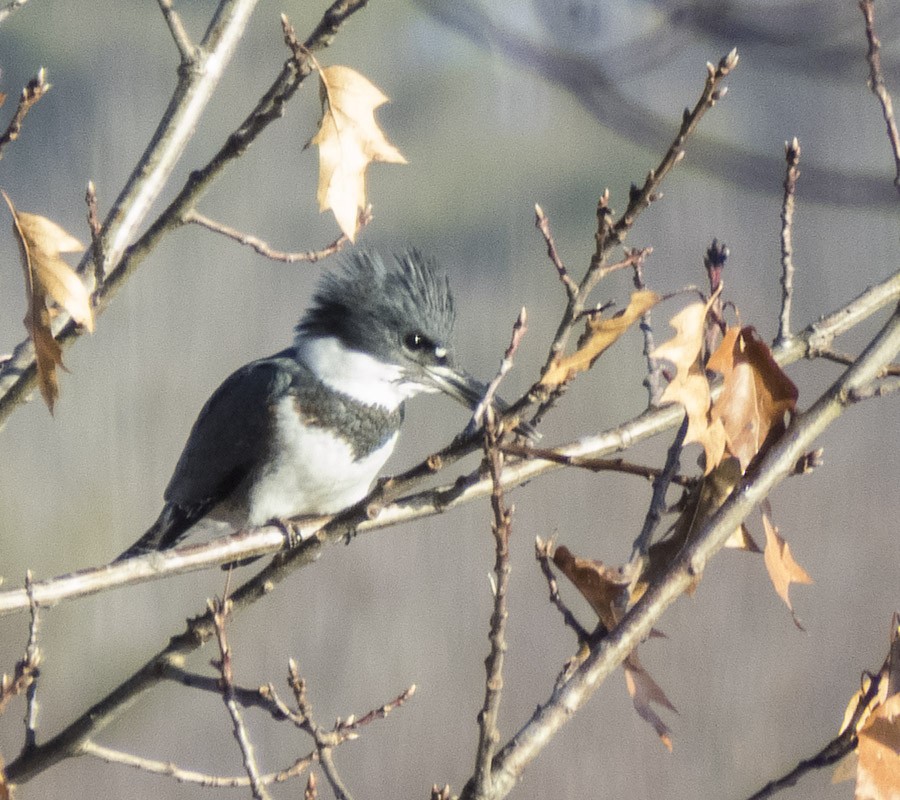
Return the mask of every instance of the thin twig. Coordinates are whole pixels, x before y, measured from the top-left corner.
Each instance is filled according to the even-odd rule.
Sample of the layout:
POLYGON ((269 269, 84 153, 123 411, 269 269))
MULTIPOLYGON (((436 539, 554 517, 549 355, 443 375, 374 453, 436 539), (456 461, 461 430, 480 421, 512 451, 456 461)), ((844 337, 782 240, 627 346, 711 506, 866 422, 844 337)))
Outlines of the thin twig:
POLYGON ((28 640, 23 657, 17 661, 12 676, 4 674, 0 677, 0 714, 2 714, 13 697, 26 693, 26 712, 25 721, 26 727, 25 746, 22 753, 26 753, 34 740, 33 719, 36 714, 36 704, 29 690, 39 676, 41 655, 37 645, 38 613, 32 590, 33 584, 32 577, 29 570, 25 580, 31 615, 28 640))
MULTIPOLYGON (((653 480, 664 474, 665 470, 658 468, 628 462, 620 458, 608 459, 572 456, 554 449, 525 446, 515 443, 502 443, 498 446, 503 453, 529 459, 540 459, 596 472, 609 471, 638 476, 649 480, 653 480)), ((696 482, 695 478, 678 474, 669 475, 669 482, 686 487, 692 487, 696 482)))
POLYGON ((503 665, 507 646, 505 635, 508 612, 507 598, 510 572, 509 555, 509 543, 511 531, 511 509, 506 508, 502 486, 503 456, 498 446, 499 435, 493 413, 489 409, 485 416, 484 433, 484 449, 493 487, 491 495, 491 506, 493 514, 492 532, 495 540, 495 557, 493 590, 494 604, 490 622, 490 651, 485 661, 486 676, 484 702, 478 718, 479 726, 479 738, 475 764, 473 798, 485 798, 491 796, 492 762, 499 740, 498 718, 503 685, 503 665))
POLYGON ((169 29, 181 56, 182 66, 190 64, 196 59, 199 50, 194 44, 186 30, 179 14, 174 8, 171 0, 158 0, 159 5, 169 29))
MULTIPOLYGON (((103 269, 104 257, 103 252, 102 229, 99 217, 96 190, 93 181, 88 181, 85 197, 87 208, 87 220, 91 238, 93 273, 95 287, 99 287, 103 279, 103 269)), ((85 270, 88 265, 84 264, 85 270)))
POLYGON ((40 671, 39 667, 41 655, 37 645, 37 636, 39 624, 39 611, 33 595, 33 577, 30 570, 26 572, 25 587, 29 597, 30 616, 29 637, 26 647, 24 660, 31 677, 26 689, 26 710, 24 719, 25 733, 23 748, 23 752, 29 752, 36 744, 36 732, 38 708, 37 697, 37 688, 40 671))
MULTIPOLYGON (((294 252, 280 251, 273 248, 263 240, 213 220, 193 209, 189 209, 182 217, 183 222, 196 224, 223 235, 243 245, 248 246, 261 255, 272 260, 288 263, 305 262, 317 262, 342 250, 351 241, 344 233, 329 245, 319 250, 294 252)), ((374 218, 371 205, 359 213, 358 224, 359 230, 374 218)))
POLYGON ((481 427, 485 421, 485 413, 487 408, 492 407, 496 393, 502 380, 512 367, 512 360, 527 330, 527 313, 525 307, 522 307, 513 327, 510 343, 504 353, 497 373, 488 386, 483 397, 474 410, 472 420, 475 427, 481 427))
POLYGON ((559 279, 563 284, 570 299, 574 298, 578 293, 578 285, 570 276, 558 253, 550 227, 549 220, 539 204, 535 204, 535 225, 541 233, 547 246, 547 254, 556 269, 559 279))
POLYGON ((2 158, 3 150, 7 144, 18 139, 24 119, 30 110, 52 86, 46 81, 46 72, 42 67, 34 78, 30 80, 22 90, 18 106, 14 115, 7 128, 0 136, 0 158, 2 158))
POLYGON ((874 398, 883 397, 896 391, 900 390, 900 379, 895 378, 894 380, 874 381, 867 386, 863 386, 855 390, 849 395, 849 399, 853 402, 858 402, 874 398))
POLYGON ((680 457, 688 427, 688 418, 685 416, 680 427, 667 452, 667 457, 663 470, 654 478, 651 501, 647 511, 641 531, 633 544, 631 562, 645 557, 650 547, 653 534, 660 522, 667 506, 666 499, 669 486, 677 481, 677 474, 680 467, 680 457))
POLYGON ((694 131, 705 113, 725 95, 726 89, 721 84, 739 62, 736 50, 732 50, 715 65, 707 63, 707 78, 700 96, 693 109, 685 109, 679 130, 656 169, 650 171, 641 187, 632 186, 627 208, 618 220, 614 221, 608 190, 598 200, 597 217, 596 247, 585 275, 578 287, 578 291, 570 300, 560 322, 545 363, 545 369, 564 351, 574 324, 584 309, 589 293, 608 270, 604 265, 613 248, 623 243, 640 213, 659 197, 658 190, 661 183, 671 170, 683 159, 686 140, 694 131))
POLYGON ((553 538, 546 541, 536 536, 535 545, 535 557, 547 582, 550 601, 562 615, 564 623, 576 633, 579 643, 587 641, 590 635, 589 631, 581 625, 573 613, 564 602, 559 592, 558 583, 550 565, 551 555, 554 545, 553 538))
POLYGON ((900 192, 900 137, 894 115, 891 96, 886 87, 883 75, 880 58, 880 42, 874 30, 874 0, 860 0, 859 5, 864 17, 868 47, 867 58, 870 70, 869 87, 881 104, 883 116, 886 124, 888 137, 895 165, 895 172, 894 185, 900 192))
MULTIPOLYGON (((850 366, 857 359, 854 356, 837 351, 829 347, 823 347, 816 353, 817 357, 821 357, 827 360, 846 366, 850 366)), ((890 376, 900 376, 900 364, 889 364, 879 374, 879 378, 890 376)))
MULTIPOLYGON (((648 310, 641 317, 640 327, 643 338, 643 355, 647 362, 647 375, 643 382, 648 391, 648 407, 657 407, 660 403, 660 399, 664 390, 662 368, 658 359, 653 358, 651 354, 655 349, 655 344, 652 326, 652 311, 648 310)), ((638 259, 633 264, 633 282, 636 289, 640 291, 647 288, 644 276, 644 259, 638 259)))
POLYGON ((335 766, 332 755, 333 748, 348 738, 355 738, 355 731, 341 733, 336 730, 326 732, 315 721, 306 692, 306 685, 300 674, 297 662, 290 658, 288 682, 293 691, 297 708, 296 723, 310 734, 315 742, 317 750, 317 758, 337 800, 353 800, 352 796, 344 783, 335 766))
POLYGON ((217 598, 209 602, 209 609, 212 614, 220 655, 219 665, 222 683, 222 697, 232 721, 233 733, 241 751, 245 770, 249 779, 249 784, 255 800, 270 800, 270 796, 261 780, 252 745, 235 696, 232 657, 226 634, 226 621, 230 611, 230 602, 227 597, 221 600, 217 598))
POLYGON ((797 179, 800 174, 798 163, 802 152, 798 140, 795 136, 792 141, 785 144, 786 171, 783 186, 784 190, 781 214, 781 228, 782 302, 776 344, 785 342, 791 337, 790 322, 794 282, 793 243, 793 220, 797 179))
MULTIPOLYGON (((248 775, 230 776, 218 776, 181 768, 174 763, 144 758, 103 746, 91 740, 87 740, 81 744, 81 754, 94 756, 109 763, 125 765, 147 772, 170 777, 181 783, 197 784, 205 787, 220 788, 232 788, 247 787, 251 785, 248 775)), ((296 760, 290 767, 280 771, 259 776, 260 783, 266 785, 284 782, 305 773, 316 760, 315 752, 296 760)))

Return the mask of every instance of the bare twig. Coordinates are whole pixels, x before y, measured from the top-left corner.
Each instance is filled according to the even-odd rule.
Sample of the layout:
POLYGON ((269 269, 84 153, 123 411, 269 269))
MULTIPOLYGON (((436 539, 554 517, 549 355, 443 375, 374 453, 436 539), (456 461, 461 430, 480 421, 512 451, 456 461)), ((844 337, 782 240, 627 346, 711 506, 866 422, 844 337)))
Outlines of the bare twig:
POLYGON ((485 661, 486 676, 484 702, 478 718, 479 726, 479 735, 474 776, 473 798, 491 797, 492 762, 499 740, 498 718, 503 685, 503 664, 507 646, 505 636, 508 613, 507 598, 510 572, 509 555, 509 542, 511 531, 511 509, 506 508, 502 486, 503 456, 498 447, 498 431, 492 413, 489 409, 485 416, 484 435, 484 451, 492 482, 491 505, 493 516, 492 531, 495 542, 495 557, 493 590, 494 602, 489 631, 490 651, 485 661))
POLYGON ((233 733, 241 751, 245 770, 249 779, 251 790, 255 800, 270 800, 270 796, 261 780, 252 745, 235 696, 232 657, 226 634, 226 622, 230 612, 230 602, 227 597, 221 600, 217 598, 209 602, 209 611, 211 612, 220 654, 219 666, 221 677, 223 699, 232 721, 233 733))
MULTIPOLYGON (((857 358, 847 353, 839 352, 829 347, 824 347, 816 353, 817 356, 836 363, 846 366, 850 366, 857 358)), ((900 376, 900 364, 890 364, 885 367, 878 376, 880 378, 888 376, 900 376)))
POLYGON ((879 381, 875 380, 868 385, 860 387, 851 393, 849 397, 852 402, 859 402, 865 400, 879 397, 883 397, 896 391, 900 390, 900 379, 896 378, 892 380, 879 381))
POLYGON ((800 175, 799 162, 801 151, 799 140, 795 136, 792 141, 785 144, 786 173, 783 185, 784 189, 781 216, 781 228, 782 302, 776 344, 785 342, 791 337, 790 326, 794 279, 793 246, 793 220, 797 179, 800 175))
MULTIPOLYGON (((647 362, 648 375, 643 381, 648 391, 648 407, 658 407, 664 389, 662 379, 663 375, 661 365, 658 359, 653 358, 651 354, 655 349, 655 344, 652 326, 652 311, 648 310, 641 317, 640 327, 643 337, 643 354, 647 362)), ((634 287, 638 290, 645 290, 647 286, 644 277, 644 259, 638 259, 632 265, 634 273, 633 278, 634 287)))
POLYGON ((16 664, 12 676, 4 674, 0 677, 0 714, 4 713, 8 703, 14 697, 26 692, 26 714, 25 719, 26 731, 24 753, 34 741, 34 722, 36 715, 36 702, 30 690, 35 683, 39 674, 41 655, 37 646, 38 612, 32 592, 33 583, 31 573, 27 571, 25 581, 31 615, 29 630, 29 636, 24 655, 16 664))
POLYGON ((180 53, 182 65, 192 64, 198 55, 198 50, 192 41, 183 24, 181 17, 174 8, 171 0, 157 0, 171 34, 180 53))
POLYGON ((694 109, 685 109, 679 130, 657 167, 649 172, 641 188, 632 186, 627 208, 618 220, 614 221, 607 190, 600 198, 597 208, 598 227, 595 235, 596 247, 588 269, 575 295, 571 297, 557 330, 546 361, 547 366, 564 351, 574 324, 584 310, 588 295, 598 282, 610 269, 604 267, 610 252, 624 241, 640 213, 658 198, 658 189, 664 178, 683 159, 686 140, 695 130, 703 116, 726 93, 722 83, 738 63, 737 50, 731 50, 717 65, 707 64, 707 80, 694 109))
POLYGON ((535 544, 535 557, 547 582, 550 601, 562 615, 564 623, 574 631, 580 643, 588 640, 590 633, 584 628, 561 598, 556 577, 550 566, 551 554, 554 544, 553 539, 545 541, 540 537, 536 537, 535 544))
POLYGON ((29 635, 24 658, 24 671, 30 672, 30 678, 26 690, 26 710, 24 719, 25 733, 23 748, 23 752, 27 752, 36 745, 36 733, 38 706, 37 699, 37 688, 40 671, 39 667, 41 655, 37 645, 37 636, 39 624, 39 610, 33 594, 33 577, 30 571, 26 572, 25 587, 29 597, 30 616, 29 635))
MULTIPOLYGON (((22 90, 18 106, 12 119, 4 132, 0 136, 0 159, 6 145, 18 139, 24 119, 30 110, 44 95, 52 87, 46 80, 46 71, 42 67, 34 78, 30 80, 22 90)), ((0 15, 4 11, 11 13, 9 5, 4 9, 0 10, 0 15)))
POLYGON ((653 534, 659 524, 666 507, 666 498, 669 486, 676 481, 680 463, 680 457, 688 427, 688 420, 686 415, 673 441, 668 450, 665 464, 663 470, 654 478, 652 496, 641 531, 634 542, 631 559, 632 562, 645 557, 651 544, 653 534))
MULTIPOLYGON (((218 776, 181 768, 171 762, 160 761, 137 756, 103 746, 91 740, 87 740, 81 744, 81 753, 96 757, 109 763, 119 764, 139 769, 143 771, 170 777, 181 783, 197 784, 205 787, 220 788, 230 788, 249 787, 251 784, 248 775, 230 776, 218 776)), ((296 760, 290 767, 280 771, 259 776, 260 784, 267 785, 283 782, 303 774, 317 760, 314 753, 296 760)))
MULTIPOLYGON (((189 209, 182 217, 183 222, 196 224, 223 235, 251 248, 261 255, 272 260, 288 263, 305 262, 317 262, 340 251, 350 240, 344 233, 328 246, 319 250, 292 252, 280 251, 273 248, 261 239, 215 221, 198 212, 194 209, 189 209)), ((368 207, 359 213, 358 225, 360 229, 369 223, 373 219, 372 206, 368 207)))
POLYGON ((295 718, 297 724, 309 733, 315 741, 318 760, 337 800, 352 800, 352 796, 337 771, 332 754, 335 747, 348 738, 355 738, 356 734, 354 730, 341 732, 336 729, 332 731, 325 731, 315 722, 306 693, 306 685, 300 674, 296 661, 292 659, 289 662, 289 671, 288 682, 293 691, 298 712, 295 718))
MULTIPOLYGON (((529 459, 540 459, 597 472, 609 471, 638 476, 650 480, 654 480, 664 473, 663 469, 628 462, 620 458, 609 459, 571 456, 554 449, 525 446, 515 443, 500 443, 499 448, 503 453, 529 459)), ((669 476, 669 482, 688 487, 696 484, 696 479, 685 475, 674 474, 669 476)))
POLYGON ((549 220, 539 204, 535 204, 535 225, 541 233, 547 246, 547 254, 556 269, 559 279, 563 284, 570 299, 578 295, 578 285, 570 276, 559 255, 551 232, 549 220))
POLYGON ((895 172, 894 185, 900 192, 900 139, 893 111, 892 99, 886 87, 881 66, 880 53, 880 42, 874 30, 874 0, 860 0, 859 5, 864 17, 868 47, 867 58, 870 70, 869 83, 870 88, 880 102, 895 165, 895 172))
MULTIPOLYGON (((96 190, 93 181, 88 181, 85 197, 87 208, 87 220, 91 238, 91 249, 94 283, 95 287, 99 287, 103 279, 103 266, 104 258, 103 253, 102 228, 99 218, 96 190)), ((87 263, 82 265, 87 270, 87 263)))
POLYGON ((524 306, 520 311, 513 328, 510 343, 504 353, 498 372, 488 386, 484 396, 474 410, 472 420, 476 427, 484 424, 486 409, 492 407, 496 393, 502 380, 512 367, 512 360, 527 330, 527 313, 524 306))

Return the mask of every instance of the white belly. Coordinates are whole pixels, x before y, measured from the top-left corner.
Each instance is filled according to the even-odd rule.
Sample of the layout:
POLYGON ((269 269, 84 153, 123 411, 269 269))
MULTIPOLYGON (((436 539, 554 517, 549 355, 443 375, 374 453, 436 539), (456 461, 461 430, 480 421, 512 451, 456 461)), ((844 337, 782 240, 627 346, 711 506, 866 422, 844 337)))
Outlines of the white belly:
POLYGON ((334 513, 362 499, 368 492, 374 480, 392 452, 397 440, 397 432, 378 449, 358 460, 354 460, 353 450, 347 442, 322 428, 298 424, 292 398, 284 398, 276 410, 276 441, 273 451, 281 454, 255 480, 248 497, 246 525, 261 525, 275 518, 287 518, 298 515, 334 513))

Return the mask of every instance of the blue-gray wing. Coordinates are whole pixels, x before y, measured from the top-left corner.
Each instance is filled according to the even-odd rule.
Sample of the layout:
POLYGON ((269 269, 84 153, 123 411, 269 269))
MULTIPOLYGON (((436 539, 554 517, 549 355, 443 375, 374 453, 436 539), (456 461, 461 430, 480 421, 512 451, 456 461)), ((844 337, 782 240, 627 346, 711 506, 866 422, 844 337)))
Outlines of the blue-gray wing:
POLYGON ((165 493, 166 504, 154 525, 136 542, 118 557, 117 561, 154 550, 161 550, 175 546, 192 526, 223 501, 228 500, 238 507, 247 500, 242 495, 267 456, 273 425, 272 413, 275 403, 293 388, 306 369, 295 361, 288 350, 271 357, 251 362, 231 374, 216 390, 204 406, 194 424, 165 493))

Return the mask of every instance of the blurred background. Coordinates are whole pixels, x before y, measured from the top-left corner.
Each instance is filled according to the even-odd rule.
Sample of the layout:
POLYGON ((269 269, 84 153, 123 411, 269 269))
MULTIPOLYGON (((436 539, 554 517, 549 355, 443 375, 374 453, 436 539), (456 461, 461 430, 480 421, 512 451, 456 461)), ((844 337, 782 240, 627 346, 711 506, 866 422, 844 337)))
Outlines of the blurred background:
MULTIPOLYGON (((487 3, 384 0, 353 16, 321 60, 361 70, 393 100, 377 116, 409 166, 373 165, 368 174, 375 219, 359 239, 388 253, 413 244, 435 254, 450 273, 459 307, 458 350, 469 370, 485 379, 494 374, 520 306, 527 306, 530 327, 502 393, 514 398, 536 379, 565 300, 532 218, 536 201, 549 215, 562 259, 580 277, 593 251, 597 197, 609 186, 615 210, 659 160, 713 63, 737 45, 741 58, 725 98, 705 119, 682 164, 663 185, 664 199, 642 216, 628 243, 653 247, 646 278, 658 292, 705 282, 701 255, 715 236, 730 247, 725 294, 767 340, 775 334, 780 296, 779 221, 784 142, 797 135, 803 148, 795 225, 795 326, 802 327, 896 270, 899 227, 891 159, 880 110, 866 87, 865 30, 856 3, 528 0, 487 3)), ((514 797, 744 798, 833 738, 863 669, 878 669, 887 651, 890 614, 900 603, 898 404, 895 396, 855 406, 822 437, 826 464, 811 476, 788 481, 772 497, 776 522, 816 584, 792 588, 802 633, 768 583, 761 557, 728 551, 716 558, 695 595, 676 604, 658 626, 669 636, 642 646, 641 660, 680 712, 661 712, 674 731, 671 755, 632 710, 621 673, 609 680, 527 771, 514 797)), ((20 586, 27 568, 40 579, 109 561, 150 525, 191 424, 207 396, 234 367, 287 346, 323 265, 280 265, 194 226, 166 238, 98 321, 97 330, 69 349, 54 418, 39 399, 16 411, 0 436, 0 572, 7 587, 20 586)), ((433 782, 458 790, 472 771, 483 690, 493 549, 487 500, 436 518, 379 532, 330 551, 230 625, 238 682, 284 686, 288 657, 297 658, 320 722, 363 713, 417 684, 415 700, 337 752, 337 764, 356 797, 426 797, 433 782)), ((93 179, 104 216, 148 142, 175 85, 178 54, 155 2, 32 0, 0 26, 0 90, 10 95, 0 115, 4 127, 22 86, 43 65, 53 85, 0 163, 0 183, 20 209, 45 214, 87 242, 83 195, 93 179)), ((575 642, 546 598, 546 585, 533 559, 533 537, 553 535, 580 554, 618 564, 627 558, 649 501, 649 486, 634 477, 556 472, 515 491, 511 612, 501 732, 506 741, 546 697, 575 642)), ((223 575, 214 569, 65 604, 42 614, 39 740, 55 733, 127 677, 223 589, 223 575)), ((333 218, 315 208, 316 152, 304 149, 319 120, 318 90, 310 79, 277 121, 201 200, 198 210, 288 251, 322 247, 338 235, 333 218)), ((221 700, 165 685, 146 696, 99 741, 193 769, 237 775, 241 764, 221 700)), ((270 84, 286 57, 277 15, 286 12, 303 39, 327 4, 261 1, 211 106, 157 209, 220 147, 270 84)), ((547 446, 612 427, 645 407, 640 335, 627 336, 570 390, 543 427, 547 446)), ((19 797, 199 798, 209 791, 86 759, 71 759, 22 787, 19 797)), ((390 472, 400 471, 449 441, 467 422, 464 412, 444 398, 414 400, 390 472)), ((23 339, 24 293, 16 246, 6 222, 0 228, 0 353, 23 339)), ((251 713, 250 727, 264 770, 280 769, 310 748, 307 739, 251 713)), ((888 87, 900 92, 900 10, 878 6, 888 87)), ((840 373, 834 364, 792 366, 803 409, 840 373)), ((27 619, 0 618, 0 669, 10 672, 27 639, 27 619)), ((781 797, 850 798, 854 789, 821 771, 781 797)), ((0 751, 9 762, 21 747, 20 706, 12 706, 0 723, 0 751)), ((216 4, 210 0, 175 3, 198 41, 216 4)), ((673 432, 631 451, 633 460, 660 466, 673 432)), ((621 273, 600 285, 595 299, 626 301, 631 277, 621 273)), ((836 346, 855 353, 885 319, 883 314, 836 346)), ((676 303, 655 312, 657 340, 665 339, 676 303)), ((590 626, 591 613, 567 586, 566 598, 590 626)), ((210 675, 208 647, 189 666, 210 675)))

